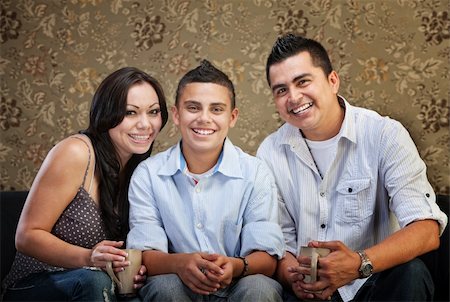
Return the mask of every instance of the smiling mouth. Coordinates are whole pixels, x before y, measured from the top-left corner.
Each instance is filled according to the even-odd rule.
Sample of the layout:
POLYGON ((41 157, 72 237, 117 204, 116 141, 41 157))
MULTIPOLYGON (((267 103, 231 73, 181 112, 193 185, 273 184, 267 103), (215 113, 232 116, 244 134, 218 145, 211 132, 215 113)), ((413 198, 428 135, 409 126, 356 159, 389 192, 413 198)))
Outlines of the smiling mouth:
POLYGON ((306 103, 298 107, 291 109, 289 112, 293 114, 299 114, 307 110, 313 106, 313 103, 311 102, 307 103, 306 103))
POLYGON ((194 133, 201 135, 210 135, 214 133, 215 131, 216 130, 206 129, 194 129, 196 128, 192 129, 194 133))
POLYGON ((129 135, 132 139, 136 141, 140 141, 144 142, 149 140, 150 139, 150 135, 137 135, 129 134, 129 135))

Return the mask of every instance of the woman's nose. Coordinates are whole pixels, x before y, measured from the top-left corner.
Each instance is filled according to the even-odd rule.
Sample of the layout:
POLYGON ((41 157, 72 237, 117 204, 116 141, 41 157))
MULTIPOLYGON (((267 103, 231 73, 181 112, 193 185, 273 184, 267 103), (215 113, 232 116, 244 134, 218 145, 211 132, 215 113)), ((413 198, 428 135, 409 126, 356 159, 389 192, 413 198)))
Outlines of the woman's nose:
POLYGON ((137 125, 138 129, 146 129, 150 127, 151 125, 150 120, 149 122, 149 117, 146 115, 140 117, 138 122, 137 125))

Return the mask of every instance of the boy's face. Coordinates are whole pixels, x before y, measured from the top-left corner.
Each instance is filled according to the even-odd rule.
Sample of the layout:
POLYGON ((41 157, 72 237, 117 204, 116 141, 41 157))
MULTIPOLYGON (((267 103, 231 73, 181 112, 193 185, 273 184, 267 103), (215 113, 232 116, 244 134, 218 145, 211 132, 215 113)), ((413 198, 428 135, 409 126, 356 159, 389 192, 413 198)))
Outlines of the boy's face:
POLYGON ((180 130, 182 136, 183 146, 183 153, 186 159, 191 155, 218 156, 222 148, 224 140, 228 134, 228 130, 235 125, 238 115, 238 109, 232 109, 231 104, 230 93, 226 87, 212 83, 198 83, 194 82, 186 85, 179 97, 179 101, 177 106, 172 107, 173 120, 180 130))

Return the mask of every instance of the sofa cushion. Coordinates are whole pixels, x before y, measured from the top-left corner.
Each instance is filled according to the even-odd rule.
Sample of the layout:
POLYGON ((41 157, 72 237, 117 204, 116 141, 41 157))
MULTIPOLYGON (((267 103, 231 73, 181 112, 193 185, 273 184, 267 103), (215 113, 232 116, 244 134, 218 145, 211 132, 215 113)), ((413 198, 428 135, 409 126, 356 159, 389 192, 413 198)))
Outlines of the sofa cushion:
POLYGON ((28 193, 28 191, 4 191, 0 193, 0 219, 1 226, 0 230, 1 236, 1 264, 0 268, 1 278, 2 282, 8 272, 14 259, 16 250, 15 247, 15 234, 19 218, 28 193))

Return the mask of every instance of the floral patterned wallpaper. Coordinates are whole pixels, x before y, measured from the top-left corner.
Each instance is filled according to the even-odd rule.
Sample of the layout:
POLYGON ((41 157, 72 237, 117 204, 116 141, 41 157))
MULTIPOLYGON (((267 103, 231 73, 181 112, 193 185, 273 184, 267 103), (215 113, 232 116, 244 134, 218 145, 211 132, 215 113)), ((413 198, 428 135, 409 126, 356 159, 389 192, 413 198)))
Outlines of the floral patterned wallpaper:
MULTIPOLYGON (((407 127, 428 167, 430 181, 438 193, 449 194, 449 77, 450 41, 449 0, 206 0, 202 1, 184 0, 1 0, 0 75, 1 98, 0 109, 0 168, 1 190, 17 190, 28 189, 48 150, 61 139, 87 126, 89 104, 96 87, 106 75, 123 66, 135 66, 149 72, 163 83, 169 104, 173 104, 177 82, 186 71, 196 66, 202 58, 207 58, 229 75, 236 86, 238 105, 241 112, 237 126, 230 133, 231 141, 253 155, 261 141, 281 124, 265 79, 265 63, 269 50, 279 34, 295 32, 320 40, 329 51, 335 68, 340 73, 342 84, 340 92, 353 104, 370 108, 400 121, 407 127)), ((156 151, 164 150, 179 139, 177 131, 171 121, 156 140, 156 151)))

